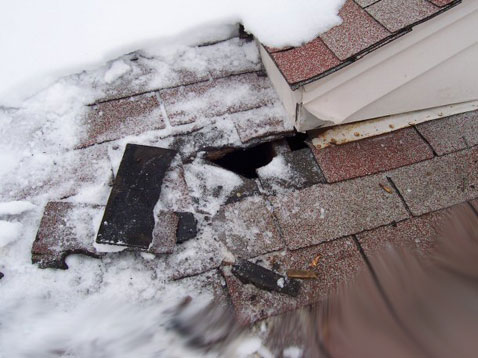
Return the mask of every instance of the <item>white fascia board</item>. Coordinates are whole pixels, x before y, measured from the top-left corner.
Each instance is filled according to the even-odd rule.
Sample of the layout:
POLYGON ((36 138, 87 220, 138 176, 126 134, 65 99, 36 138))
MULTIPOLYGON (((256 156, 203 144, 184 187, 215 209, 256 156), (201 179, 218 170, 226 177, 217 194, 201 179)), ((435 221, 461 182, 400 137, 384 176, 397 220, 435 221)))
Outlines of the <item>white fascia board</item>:
POLYGON ((478 0, 464 0, 461 4, 432 19, 414 27, 412 31, 365 56, 348 66, 323 78, 292 91, 277 68, 264 49, 261 50, 265 66, 276 90, 291 114, 297 104, 300 108, 295 123, 297 129, 303 131, 315 128, 422 110, 475 100, 478 100, 478 67, 471 64, 478 63, 478 34, 476 28, 478 21, 478 0))
POLYGON ((303 87, 293 92, 290 87, 270 56, 261 44, 258 43, 263 63, 269 78, 271 81, 286 111, 288 119, 291 121, 292 125, 296 125, 296 117, 297 104, 302 102, 303 87))
POLYGON ((314 131, 309 131, 309 136, 312 140, 312 144, 318 149, 321 149, 331 145, 339 145, 390 132, 412 126, 432 120, 450 116, 461 113, 478 110, 478 101, 471 101, 462 103, 444 106, 418 111, 377 118, 359 122, 348 123, 314 131))
POLYGON ((474 51, 466 51, 477 45, 478 0, 470 0, 450 10, 444 14, 415 27, 412 32, 379 49, 344 69, 314 83, 305 86, 302 100, 304 107, 318 119, 331 121, 337 124, 367 119, 478 99, 478 86, 475 85, 478 74, 478 68, 474 66, 466 68, 465 64, 470 61, 464 54, 473 56, 472 61, 478 62, 474 51), (467 98, 460 97, 463 91, 458 87, 450 88, 450 84, 455 84, 457 80, 469 90, 467 98), (447 61, 454 63, 459 71, 450 71, 447 61), (425 86, 418 86, 421 76, 426 78, 425 86), (434 77, 425 75, 433 70, 434 77), (388 96, 387 101, 381 101, 388 96), (446 96, 440 95, 446 92, 446 96))

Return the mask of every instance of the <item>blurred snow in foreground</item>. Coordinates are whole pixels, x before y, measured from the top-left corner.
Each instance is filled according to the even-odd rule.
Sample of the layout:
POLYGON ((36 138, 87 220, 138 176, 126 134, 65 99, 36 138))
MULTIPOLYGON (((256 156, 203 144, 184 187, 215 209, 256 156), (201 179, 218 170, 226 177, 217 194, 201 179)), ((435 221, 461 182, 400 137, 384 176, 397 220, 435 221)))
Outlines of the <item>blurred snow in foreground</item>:
MULTIPOLYGON (((213 0, 200 1, 190 0, 163 1, 151 0, 138 0, 133 2, 124 0, 95 0, 75 1, 53 0, 18 0, 14 1, 0 0, 0 50, 2 54, 0 61, 0 106, 19 106, 25 97, 32 94, 61 76, 88 69, 101 63, 132 51, 153 49, 164 44, 191 44, 228 38, 235 29, 234 24, 240 22, 264 44, 275 47, 300 44, 310 40, 340 22, 338 12, 345 0, 249 0, 235 1, 213 0)), ((128 70, 123 66, 117 68, 111 76, 128 70)))

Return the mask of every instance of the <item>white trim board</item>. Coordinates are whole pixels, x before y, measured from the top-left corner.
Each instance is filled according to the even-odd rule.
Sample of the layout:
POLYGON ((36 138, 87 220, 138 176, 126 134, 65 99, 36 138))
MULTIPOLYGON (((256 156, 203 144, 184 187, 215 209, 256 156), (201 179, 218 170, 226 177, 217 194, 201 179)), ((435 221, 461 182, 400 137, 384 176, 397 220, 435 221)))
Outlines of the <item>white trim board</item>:
POLYGON ((478 110, 478 101, 472 101, 463 103, 445 106, 402 114, 379 118, 358 122, 345 124, 309 132, 309 136, 312 140, 312 144, 318 149, 322 149, 331 145, 338 145, 390 132, 415 125, 435 119, 442 118, 461 113, 478 110))
POLYGON ((287 113, 297 130, 301 131, 376 118, 413 112, 460 103, 478 100, 478 32, 476 28, 478 21, 478 0, 464 0, 461 4, 436 17, 414 27, 412 31, 330 75, 303 86, 294 91, 289 86, 265 49, 261 47, 261 53, 266 70, 286 109, 287 113))

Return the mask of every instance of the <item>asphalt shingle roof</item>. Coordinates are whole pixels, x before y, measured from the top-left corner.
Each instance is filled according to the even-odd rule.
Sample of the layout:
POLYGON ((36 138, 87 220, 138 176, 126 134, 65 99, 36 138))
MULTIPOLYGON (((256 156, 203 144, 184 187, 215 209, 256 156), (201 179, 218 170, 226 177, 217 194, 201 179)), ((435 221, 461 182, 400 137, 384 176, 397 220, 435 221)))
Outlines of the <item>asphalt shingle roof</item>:
POLYGON ((382 45, 390 42, 411 30, 412 27, 437 15, 460 3, 460 0, 352 0, 347 0, 339 14, 343 20, 342 24, 331 29, 312 41, 300 47, 279 49, 265 47, 291 87, 295 88, 336 71, 353 62, 362 56, 371 52, 382 45))

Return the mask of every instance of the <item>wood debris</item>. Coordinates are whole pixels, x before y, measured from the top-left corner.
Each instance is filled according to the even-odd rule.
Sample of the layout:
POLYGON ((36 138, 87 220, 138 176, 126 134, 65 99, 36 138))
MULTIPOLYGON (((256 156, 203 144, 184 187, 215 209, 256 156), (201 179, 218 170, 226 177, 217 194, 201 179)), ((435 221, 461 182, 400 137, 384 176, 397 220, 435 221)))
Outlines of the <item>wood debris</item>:
POLYGON ((379 183, 380 187, 388 193, 391 194, 393 193, 393 191, 390 187, 385 185, 381 183, 380 184, 379 183))
POLYGON ((317 267, 318 264, 321 257, 320 255, 317 255, 312 261, 309 266, 313 268, 317 267))
POLYGON ((318 277, 316 272, 307 270, 300 270, 291 269, 287 270, 287 276, 288 278, 301 279, 317 279, 318 277))

